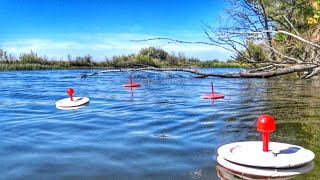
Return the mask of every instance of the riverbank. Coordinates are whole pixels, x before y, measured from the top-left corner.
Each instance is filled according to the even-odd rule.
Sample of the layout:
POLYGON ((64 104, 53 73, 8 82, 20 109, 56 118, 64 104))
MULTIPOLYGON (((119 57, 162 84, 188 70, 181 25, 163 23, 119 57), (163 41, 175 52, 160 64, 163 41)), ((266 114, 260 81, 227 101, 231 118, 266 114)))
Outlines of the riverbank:
MULTIPOLYGON (((129 68, 126 66, 122 67, 116 66, 118 67, 110 66, 99 66, 101 65, 95 66, 64 66, 57 64, 45 65, 47 64, 36 64, 38 63, 33 64, 27 63, 29 64, 14 64, 0 63, 0 71, 11 71, 32 70, 49 70, 78 69, 87 69, 108 68, 129 68)), ((209 63, 208 65, 208 62, 199 62, 201 63, 197 63, 187 66, 188 65, 182 66, 173 66, 175 65, 169 66, 159 66, 162 67, 170 68, 173 67, 187 67, 208 68, 248 68, 251 66, 238 63, 230 62, 209 63)))

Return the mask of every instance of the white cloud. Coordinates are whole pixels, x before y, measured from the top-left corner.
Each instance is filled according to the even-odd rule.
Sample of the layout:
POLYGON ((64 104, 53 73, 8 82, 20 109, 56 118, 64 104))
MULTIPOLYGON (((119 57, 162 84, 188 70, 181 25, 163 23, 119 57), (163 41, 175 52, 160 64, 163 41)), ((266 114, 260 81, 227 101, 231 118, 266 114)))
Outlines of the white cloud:
POLYGON ((46 39, 19 39, 13 41, 7 40, 6 42, 2 42, 3 46, 3 48, 9 51, 9 50, 13 50, 14 52, 12 53, 20 52, 24 52, 32 50, 34 51, 41 50, 52 50, 59 49, 72 48, 76 47, 81 49, 82 45, 76 42, 70 41, 61 41, 46 39))
MULTIPOLYGON (((24 52, 30 52, 30 50, 36 52, 40 55, 44 55, 55 58, 61 58, 66 57, 69 53, 73 56, 80 56, 88 54, 92 55, 94 58, 102 60, 106 56, 110 57, 114 55, 137 53, 142 48, 150 47, 151 46, 160 47, 169 52, 181 52, 190 57, 196 57, 202 59, 212 59, 217 58, 223 60, 229 58, 229 52, 222 48, 203 44, 195 44, 167 43, 167 41, 153 41, 133 42, 130 40, 140 40, 159 37, 164 37, 162 36, 142 34, 124 33, 95 33, 93 34, 72 34, 64 35, 60 37, 58 36, 42 38, 23 38, 12 40, 10 39, 0 40, 1 48, 11 53, 18 55, 24 52)), ((197 34, 189 34, 185 33, 181 35, 177 35, 172 39, 177 39, 189 41, 205 41, 205 35, 197 34)))

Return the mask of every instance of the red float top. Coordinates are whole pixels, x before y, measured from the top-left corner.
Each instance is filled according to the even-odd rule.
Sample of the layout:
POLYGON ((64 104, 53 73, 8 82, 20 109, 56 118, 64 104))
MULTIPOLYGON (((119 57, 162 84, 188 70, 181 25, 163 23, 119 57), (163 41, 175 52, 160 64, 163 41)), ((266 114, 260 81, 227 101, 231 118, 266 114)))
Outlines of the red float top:
POLYGON ((270 115, 266 114, 260 116, 257 122, 257 130, 261 132, 270 132, 275 131, 275 122, 274 118, 270 115))
POLYGON ((68 94, 70 95, 74 94, 74 90, 71 88, 70 87, 67 91, 68 94))
POLYGON ((71 88, 70 87, 67 91, 67 95, 68 93, 72 102, 73 100, 72 94, 73 95, 74 94, 74 90, 71 88))

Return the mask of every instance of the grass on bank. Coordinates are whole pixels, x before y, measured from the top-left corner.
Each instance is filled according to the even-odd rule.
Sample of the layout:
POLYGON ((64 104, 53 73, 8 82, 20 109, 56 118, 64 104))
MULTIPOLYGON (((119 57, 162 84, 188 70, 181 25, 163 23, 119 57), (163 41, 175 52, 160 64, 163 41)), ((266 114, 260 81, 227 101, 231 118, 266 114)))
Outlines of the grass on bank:
POLYGON ((64 69, 64 67, 57 65, 51 65, 33 64, 6 64, 0 63, 0 70, 3 71, 8 71, 25 70, 53 70, 64 69))

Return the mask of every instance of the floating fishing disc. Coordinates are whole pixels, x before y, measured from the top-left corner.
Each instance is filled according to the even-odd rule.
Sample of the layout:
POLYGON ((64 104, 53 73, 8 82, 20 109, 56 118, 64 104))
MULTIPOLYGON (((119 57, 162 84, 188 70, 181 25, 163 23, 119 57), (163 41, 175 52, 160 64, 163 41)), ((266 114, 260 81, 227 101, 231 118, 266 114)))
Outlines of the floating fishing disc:
POLYGON ((222 94, 205 94, 201 96, 202 98, 207 99, 215 99, 224 98, 224 95, 222 94))
POLYGON ((73 97, 73 101, 72 102, 70 98, 67 98, 60 100, 56 102, 56 107, 59 109, 68 110, 77 109, 87 106, 89 103, 89 98, 85 97, 73 97))
POLYGON ((222 94, 216 94, 214 93, 214 89, 213 82, 211 82, 211 92, 212 90, 211 94, 205 94, 201 96, 202 98, 207 99, 215 99, 224 98, 224 95, 222 94))
POLYGON ((273 168, 292 168, 301 166, 305 165, 313 160, 315 156, 313 152, 302 147, 295 145, 287 144, 283 143, 271 142, 269 144, 269 151, 265 152, 261 151, 262 143, 261 141, 249 141, 245 142, 240 142, 232 143, 221 146, 218 150, 218 155, 227 160, 238 164, 252 166, 256 167, 273 168))
POLYGON ((124 84, 121 86, 126 87, 140 87, 140 84, 136 83, 133 83, 133 78, 131 74, 130 76, 130 83, 128 84, 124 84))
POLYGON ((126 87, 140 87, 140 84, 136 83, 131 83, 133 84, 124 84, 121 86, 126 87))
POLYGON ((305 173, 310 171, 314 168, 314 163, 312 162, 305 164, 307 165, 297 167, 280 169, 270 168, 262 168, 250 166, 245 166, 233 163, 225 159, 221 156, 218 156, 217 160, 220 165, 226 169, 229 173, 234 174, 240 175, 240 177, 246 177, 245 179, 253 179, 248 177, 254 177, 254 179, 258 179, 272 177, 272 178, 281 177, 287 177, 305 173))

